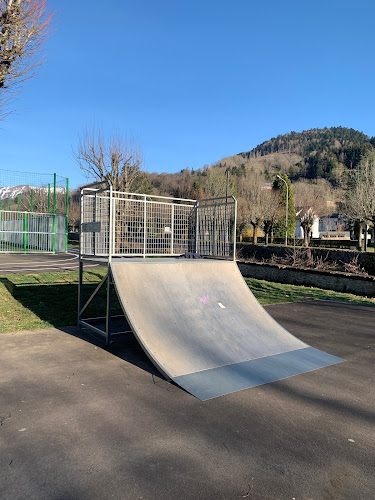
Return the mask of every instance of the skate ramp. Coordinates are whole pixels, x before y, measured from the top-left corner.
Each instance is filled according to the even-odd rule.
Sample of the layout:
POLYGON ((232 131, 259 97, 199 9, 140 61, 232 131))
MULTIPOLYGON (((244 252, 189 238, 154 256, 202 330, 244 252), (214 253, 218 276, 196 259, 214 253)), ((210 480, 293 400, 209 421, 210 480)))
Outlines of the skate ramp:
POLYGON ((150 359, 164 376, 173 381, 198 398, 204 400, 277 380, 340 362, 343 360, 309 346, 292 335, 274 320, 257 301, 243 279, 235 262, 206 259, 198 260, 176 259, 122 259, 121 262, 111 262, 111 270, 117 293, 129 323, 136 337, 150 359))

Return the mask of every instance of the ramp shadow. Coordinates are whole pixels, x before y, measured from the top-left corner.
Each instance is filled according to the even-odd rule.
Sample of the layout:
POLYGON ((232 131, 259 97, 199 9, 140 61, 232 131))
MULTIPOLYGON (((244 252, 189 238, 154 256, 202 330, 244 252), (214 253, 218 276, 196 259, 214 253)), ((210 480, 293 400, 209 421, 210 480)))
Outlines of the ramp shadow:
MULTIPOLYGON (((98 335, 87 329, 79 328, 75 326, 69 327, 61 327, 58 329, 68 334, 85 341, 102 349, 125 361, 130 363, 159 378, 165 380, 149 359, 131 331, 116 336, 114 341, 110 346, 106 346, 103 339, 98 335)), ((125 319, 123 321, 119 320, 114 326, 114 330, 118 328, 120 331, 130 329, 125 319)))
MULTIPOLYGON (((34 314, 41 320, 49 325, 92 344, 124 360, 137 366, 153 375, 163 378, 148 358, 132 333, 128 333, 116 336, 115 341, 110 346, 106 346, 103 339, 90 331, 76 327, 77 315, 78 287, 77 283, 66 282, 46 284, 41 283, 38 275, 22 276, 22 283, 17 283, 17 279, 13 277, 1 277, 0 281, 17 301, 34 314)), ((102 289, 99 293, 97 298, 87 310, 87 316, 105 316, 106 290, 102 289)), ((112 310, 113 315, 122 315, 123 312, 115 293, 113 293, 112 310)), ((114 332, 130 330, 125 319, 114 321, 114 332)), ((96 288, 98 281, 96 283, 84 284, 83 289, 84 299, 89 297, 96 288)), ((100 274, 90 271, 96 278, 103 278, 100 274)))

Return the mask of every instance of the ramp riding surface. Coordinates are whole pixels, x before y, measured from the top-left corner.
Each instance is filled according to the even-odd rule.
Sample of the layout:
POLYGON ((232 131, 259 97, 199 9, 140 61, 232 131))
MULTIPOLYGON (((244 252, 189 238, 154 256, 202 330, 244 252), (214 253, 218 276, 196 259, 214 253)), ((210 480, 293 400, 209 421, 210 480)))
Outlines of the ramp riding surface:
POLYGON ((265 311, 252 294, 242 277, 235 262, 209 259, 196 260, 174 259, 124 259, 120 262, 111 262, 111 270, 116 289, 125 314, 134 333, 144 350, 161 373, 201 400, 205 400, 236 391, 252 387, 341 362, 344 360, 309 346, 292 335, 280 325, 265 311))

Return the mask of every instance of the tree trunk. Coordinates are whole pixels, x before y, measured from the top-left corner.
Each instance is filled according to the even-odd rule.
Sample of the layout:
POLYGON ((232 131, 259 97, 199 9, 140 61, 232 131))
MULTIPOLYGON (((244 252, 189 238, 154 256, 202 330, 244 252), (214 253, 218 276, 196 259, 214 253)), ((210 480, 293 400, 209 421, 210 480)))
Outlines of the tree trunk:
POLYGON ((358 251, 362 251, 362 239, 363 223, 359 223, 358 232, 358 248, 357 246, 358 251))
POLYGON ((257 243, 257 226, 258 228, 257 224, 252 224, 253 226, 253 244, 256 245, 257 243))
POLYGON ((302 225, 304 240, 304 245, 305 247, 309 247, 310 238, 311 228, 313 226, 307 225, 302 225))

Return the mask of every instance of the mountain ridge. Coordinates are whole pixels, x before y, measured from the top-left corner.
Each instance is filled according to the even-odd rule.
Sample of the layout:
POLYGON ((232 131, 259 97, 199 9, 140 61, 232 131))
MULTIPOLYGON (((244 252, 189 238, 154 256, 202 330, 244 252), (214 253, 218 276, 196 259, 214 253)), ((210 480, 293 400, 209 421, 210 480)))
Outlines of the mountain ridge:
POLYGON ((219 166, 229 166, 262 171, 269 178, 280 172, 285 173, 294 181, 303 178, 312 180, 322 178, 326 179, 335 187, 345 186, 348 180, 350 170, 355 169, 364 154, 375 147, 375 137, 371 137, 353 128, 341 127, 333 127, 316 128, 297 132, 293 131, 283 135, 279 135, 261 143, 249 151, 241 152, 235 155, 224 158, 215 164, 219 166))

